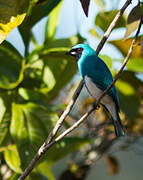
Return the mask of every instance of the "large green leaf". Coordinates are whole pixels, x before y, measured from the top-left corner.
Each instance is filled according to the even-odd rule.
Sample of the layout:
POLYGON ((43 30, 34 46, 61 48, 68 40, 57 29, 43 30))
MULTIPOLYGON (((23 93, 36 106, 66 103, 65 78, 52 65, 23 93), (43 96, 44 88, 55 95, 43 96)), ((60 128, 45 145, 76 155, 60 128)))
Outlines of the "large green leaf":
POLYGON ((47 99, 50 100, 54 98, 59 92, 72 78, 75 73, 76 73, 77 67, 75 60, 70 57, 65 55, 65 53, 70 49, 66 48, 53 48, 55 49, 42 50, 44 51, 37 52, 31 56, 29 63, 32 69, 29 75, 31 80, 37 80, 37 83, 40 82, 39 83, 39 88, 37 84, 37 89, 35 86, 36 84, 32 83, 32 81, 30 82, 34 85, 32 86, 30 85, 31 88, 35 87, 35 90, 37 93, 38 91, 41 93, 47 95, 47 99))
POLYGON ((42 78, 43 81, 46 86, 42 88, 41 87, 41 92, 48 92, 48 98, 49 100, 55 97, 60 90, 71 80, 73 76, 76 72, 77 68, 77 64, 76 64, 75 60, 70 57, 66 57, 65 52, 67 51, 62 51, 62 49, 60 48, 54 51, 56 52, 50 52, 41 56, 43 60, 44 64, 44 66, 42 78))
POLYGON ((18 149, 19 154, 21 162, 21 169, 25 168, 32 158, 40 146, 44 141, 47 137, 49 133, 52 129, 57 121, 58 117, 55 113, 48 111, 48 109, 42 106, 32 103, 29 103, 25 104, 13 104, 12 109, 12 116, 10 128, 10 132, 12 137, 13 137, 18 149))
POLYGON ((19 30, 22 36, 24 43, 26 47, 26 52, 28 49, 28 45, 30 40, 31 34, 31 28, 39 21, 44 17, 49 15, 48 14, 52 11, 51 10, 56 7, 61 0, 48 0, 47 2, 36 5, 31 9, 31 11, 26 17, 24 21, 21 25, 20 27, 19 25, 19 30))
MULTIPOLYGON (((118 10, 110 10, 112 11, 100 12, 98 13, 95 20, 95 25, 98 26, 105 32, 115 16, 118 12, 118 10)), ((115 28, 125 27, 126 23, 124 16, 121 16, 120 19, 117 24, 115 28)))
POLYGON ((9 43, 5 41, 0 47, 0 88, 6 89, 10 89, 14 88, 23 80, 24 62, 25 62, 24 60, 15 48, 9 43))
POLYGON ((6 37, 10 32, 12 29, 21 24, 24 19, 25 18, 29 3, 29 0, 7 0, 9 1, 4 0, 0 0, 0 44, 6 37))

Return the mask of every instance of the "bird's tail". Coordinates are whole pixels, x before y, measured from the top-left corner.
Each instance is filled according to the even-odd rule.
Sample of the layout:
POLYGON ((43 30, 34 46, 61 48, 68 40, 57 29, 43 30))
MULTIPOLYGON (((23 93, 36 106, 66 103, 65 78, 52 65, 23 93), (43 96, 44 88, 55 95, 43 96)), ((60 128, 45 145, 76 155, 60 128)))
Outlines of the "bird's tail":
POLYGON ((119 114, 117 111, 117 118, 115 121, 113 118, 114 129, 115 127, 115 132, 117 137, 124 136, 125 135, 121 121, 120 116, 119 118, 119 114))

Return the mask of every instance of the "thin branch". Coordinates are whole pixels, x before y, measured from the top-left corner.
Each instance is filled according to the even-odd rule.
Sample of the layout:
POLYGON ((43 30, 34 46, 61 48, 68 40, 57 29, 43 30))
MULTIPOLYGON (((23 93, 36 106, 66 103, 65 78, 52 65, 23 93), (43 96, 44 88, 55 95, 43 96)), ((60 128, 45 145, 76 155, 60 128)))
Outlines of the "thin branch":
MULTIPOLYGON (((66 109, 58 121, 55 127, 45 142, 40 148, 36 155, 34 157, 31 162, 25 170, 23 174, 19 177, 19 180, 24 180, 32 170, 37 162, 46 151, 65 136, 70 133, 70 132, 81 124, 95 109, 97 106, 97 105, 91 108, 87 113, 83 115, 79 121, 78 121, 72 126, 60 135, 54 140, 53 140, 62 124, 65 119, 70 112, 78 97, 82 89, 83 85, 83 81, 81 81, 77 89, 68 105, 66 109)), ((127 0, 126 2, 120 10, 115 17, 107 30, 104 35, 102 39, 97 48, 96 53, 99 54, 105 43, 111 33, 111 32, 124 12, 126 8, 130 5, 132 0, 127 0)), ((101 99, 99 100, 98 101, 98 105, 99 103, 101 99)), ((114 85, 113 83, 112 87, 114 85)), ((106 94, 108 92, 107 90, 106 94)))
POLYGON ((116 25, 120 18, 123 14, 127 7, 131 4, 132 0, 127 0, 123 6, 120 10, 116 15, 115 17, 108 28, 104 34, 104 35, 96 50, 96 54, 100 54, 99 53, 103 47, 109 36, 116 25))

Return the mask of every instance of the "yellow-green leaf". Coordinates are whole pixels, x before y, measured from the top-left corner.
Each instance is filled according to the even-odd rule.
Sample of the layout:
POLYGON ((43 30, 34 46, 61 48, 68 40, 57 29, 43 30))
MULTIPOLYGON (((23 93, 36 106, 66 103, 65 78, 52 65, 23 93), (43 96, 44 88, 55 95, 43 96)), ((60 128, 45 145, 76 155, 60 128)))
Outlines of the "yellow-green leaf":
MULTIPOLYGON (((131 45, 133 38, 130 38, 125 40, 121 39, 111 41, 107 41, 112 44, 117 48, 119 49, 119 51, 124 55, 122 56, 126 56, 131 45)), ((141 47, 140 43, 141 41, 141 37, 139 37, 134 46, 131 56, 133 58, 138 58, 143 56, 143 54, 141 52, 141 47)))
POLYGON ((22 171, 20 167, 21 165, 20 158, 17 150, 16 145, 12 145, 8 146, 8 147, 4 152, 4 156, 7 163, 11 169, 18 173, 22 173, 22 171))
POLYGON ((130 34, 136 30, 140 22, 141 17, 143 16, 143 12, 142 8, 138 5, 136 6, 135 6, 129 14, 128 16, 126 28, 125 38, 127 38, 130 34))
POLYGON ((29 0, 7 0, 0 0, 0 45, 4 39, 5 39, 12 29, 16 27, 21 24, 24 19, 26 15, 27 7, 28 9, 29 0))
POLYGON ((48 41, 49 39, 53 39, 55 34, 57 25, 58 25, 59 15, 61 7, 63 1, 62 1, 56 6, 57 7, 53 9, 48 18, 48 19, 46 27, 45 36, 45 40, 48 41))

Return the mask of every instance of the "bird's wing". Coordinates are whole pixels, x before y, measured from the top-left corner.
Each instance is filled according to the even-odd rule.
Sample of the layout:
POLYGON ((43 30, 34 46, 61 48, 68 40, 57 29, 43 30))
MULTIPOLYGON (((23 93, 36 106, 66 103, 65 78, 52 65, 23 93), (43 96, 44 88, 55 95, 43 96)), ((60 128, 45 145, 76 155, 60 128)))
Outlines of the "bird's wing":
MULTIPOLYGON (((113 79, 111 73, 108 68, 107 66, 99 57, 95 56, 93 61, 86 61, 88 62, 87 67, 88 67, 86 71, 85 75, 89 76, 96 85, 99 88, 103 91, 105 91, 110 84, 112 83, 113 79), (95 59, 96 57, 96 61, 95 59)), ((117 108, 119 112, 119 107, 118 103, 119 105, 118 97, 115 86, 113 86, 108 93, 108 95, 110 95, 113 99, 117 107, 117 108)), ((90 57, 88 57, 93 59, 93 56, 90 57)))

